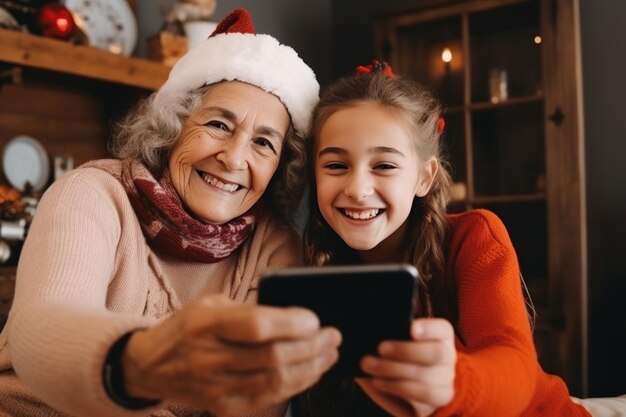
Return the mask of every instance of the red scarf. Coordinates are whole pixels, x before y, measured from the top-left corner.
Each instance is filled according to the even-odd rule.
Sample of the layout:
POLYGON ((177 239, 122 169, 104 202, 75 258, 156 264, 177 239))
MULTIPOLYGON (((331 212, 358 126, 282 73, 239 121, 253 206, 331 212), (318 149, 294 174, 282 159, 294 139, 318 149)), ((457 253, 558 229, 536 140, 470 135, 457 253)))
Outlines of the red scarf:
POLYGON ((98 160, 86 163, 81 167, 91 167, 104 170, 118 179, 125 189, 131 204, 136 214, 147 242, 156 251, 168 254, 181 259, 194 262, 213 263, 226 258, 242 244, 254 229, 255 221, 254 208, 224 224, 209 224, 198 220, 187 213, 171 181, 168 168, 160 179, 156 180, 146 167, 139 161, 98 160))

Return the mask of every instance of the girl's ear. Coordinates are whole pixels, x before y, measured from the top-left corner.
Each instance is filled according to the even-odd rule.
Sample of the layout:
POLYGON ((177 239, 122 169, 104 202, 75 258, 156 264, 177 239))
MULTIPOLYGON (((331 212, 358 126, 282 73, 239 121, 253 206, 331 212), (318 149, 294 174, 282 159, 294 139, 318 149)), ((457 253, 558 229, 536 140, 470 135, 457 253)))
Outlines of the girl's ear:
POLYGON ((421 173, 416 189, 415 195, 418 197, 422 197, 426 195, 430 190, 438 171, 439 165, 437 159, 433 157, 424 163, 422 168, 421 173))

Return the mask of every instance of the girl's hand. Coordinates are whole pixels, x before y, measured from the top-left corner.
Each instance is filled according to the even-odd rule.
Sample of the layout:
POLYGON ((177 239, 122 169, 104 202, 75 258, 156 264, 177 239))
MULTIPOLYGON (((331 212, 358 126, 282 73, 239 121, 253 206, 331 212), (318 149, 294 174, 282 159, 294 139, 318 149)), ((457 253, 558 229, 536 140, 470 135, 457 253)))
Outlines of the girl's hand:
POLYGON ((454 388, 456 357, 454 330, 447 320, 434 318, 414 319, 411 328, 412 341, 384 341, 379 345, 378 356, 369 356, 362 358, 361 367, 372 378, 358 378, 357 382, 372 400, 395 417, 429 417, 434 411, 450 402, 454 396, 454 388))
POLYGON ((222 296, 212 296, 203 298, 177 312, 155 328, 135 332, 129 342, 122 358, 127 392, 132 396, 143 398, 155 398, 178 402, 222 416, 237 415, 285 401, 313 384, 337 361, 340 336, 336 329, 321 329, 317 317, 310 311, 299 308, 284 309, 236 303, 222 296))

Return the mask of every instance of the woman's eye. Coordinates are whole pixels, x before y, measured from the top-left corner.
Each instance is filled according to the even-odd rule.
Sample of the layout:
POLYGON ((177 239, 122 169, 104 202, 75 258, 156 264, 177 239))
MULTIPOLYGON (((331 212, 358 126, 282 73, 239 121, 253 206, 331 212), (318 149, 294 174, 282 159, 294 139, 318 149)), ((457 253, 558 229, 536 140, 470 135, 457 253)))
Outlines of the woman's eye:
POLYGON ((219 130, 228 131, 228 126, 224 123, 218 120, 212 120, 208 122, 207 125, 208 126, 219 129, 219 130))
POLYGON ((275 147, 274 146, 270 140, 260 137, 262 138, 256 138, 254 142, 258 145, 262 147, 267 148, 271 150, 275 153, 276 153, 275 147))

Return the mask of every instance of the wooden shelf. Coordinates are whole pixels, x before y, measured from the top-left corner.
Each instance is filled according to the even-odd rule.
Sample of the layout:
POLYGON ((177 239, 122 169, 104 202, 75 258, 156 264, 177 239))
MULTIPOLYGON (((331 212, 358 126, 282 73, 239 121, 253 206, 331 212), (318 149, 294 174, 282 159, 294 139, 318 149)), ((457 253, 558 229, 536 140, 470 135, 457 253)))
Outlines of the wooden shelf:
POLYGON ((497 103, 486 102, 474 103, 464 106, 452 106, 446 111, 449 113, 459 113, 467 110, 471 111, 482 110, 490 110, 537 102, 541 102, 544 98, 543 93, 539 93, 531 96, 511 98, 505 101, 497 103))
POLYGON ((465 204, 474 205, 497 204, 528 202, 543 201, 547 200, 547 195, 544 193, 535 193, 533 194, 505 195, 489 196, 476 196, 471 199, 451 199, 451 204, 465 204))
POLYGON ((507 195, 489 196, 476 196, 468 202, 475 204, 482 205, 487 204, 499 204, 514 203, 525 202, 544 201, 547 197, 545 193, 538 193, 534 194, 507 195))
POLYGON ((400 73, 430 87, 445 104, 446 125, 445 148, 455 174, 454 181, 466 185, 459 195, 466 198, 450 202, 450 211, 457 212, 477 207, 486 207, 499 216, 507 229, 518 256, 519 264, 538 306, 543 309, 537 348, 541 363, 548 372, 562 376, 573 393, 583 393, 588 371, 588 348, 584 341, 588 331, 585 307, 586 283, 583 204, 584 190, 580 167, 584 149, 580 130, 579 75, 579 52, 574 46, 577 35, 575 0, 428 0, 390 9, 375 20, 376 53, 400 73), (490 73, 495 67, 507 71, 507 99, 497 103, 490 102, 490 73), (441 50, 450 48, 455 58, 447 65, 441 61, 441 50), (560 112, 566 116, 554 124, 545 114, 560 112), (541 34, 542 43, 536 44, 532 38, 541 34))
POLYGON ((11 63, 46 70, 53 71, 150 90, 157 90, 167 78, 170 68, 160 63, 139 58, 126 57, 83 45, 75 45, 71 43, 20 32, 0 29, 0 62, 11 63))
POLYGON ((0 330, 4 327, 12 302, 13 295, 15 287, 15 267, 0 266, 0 330))

